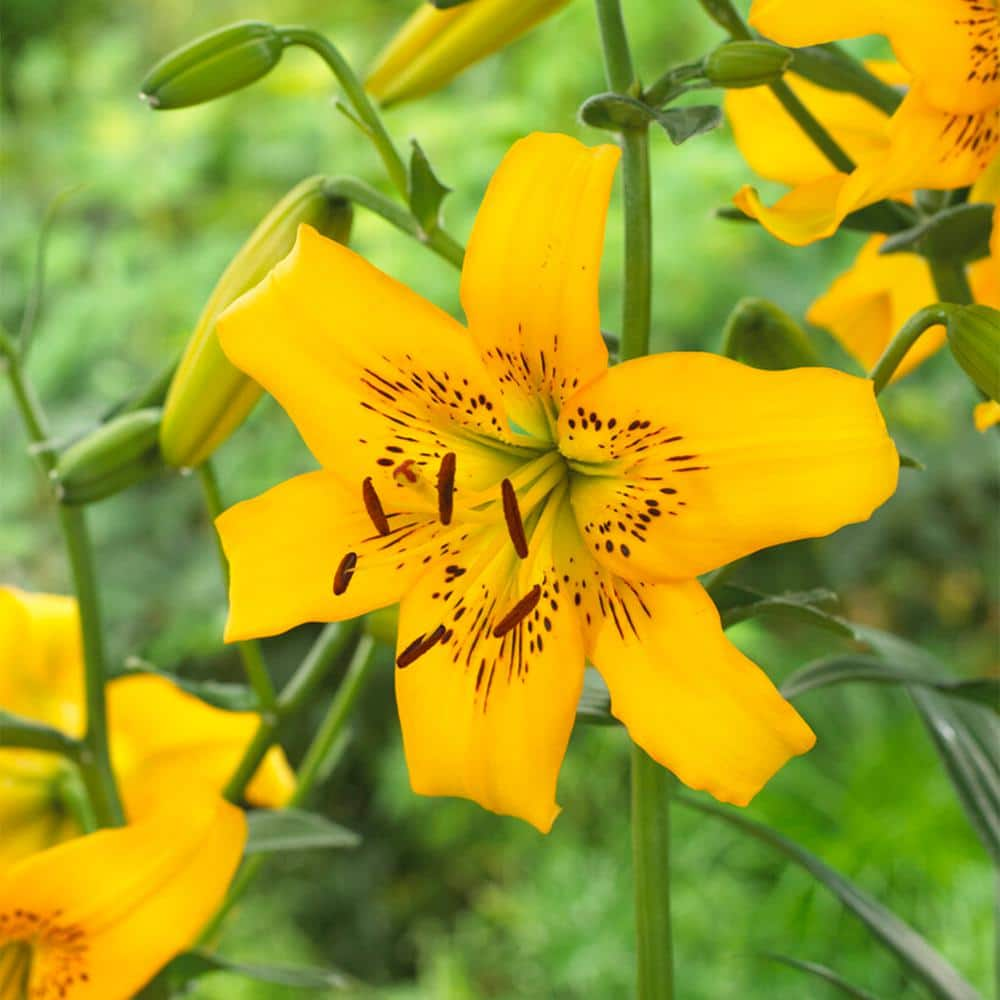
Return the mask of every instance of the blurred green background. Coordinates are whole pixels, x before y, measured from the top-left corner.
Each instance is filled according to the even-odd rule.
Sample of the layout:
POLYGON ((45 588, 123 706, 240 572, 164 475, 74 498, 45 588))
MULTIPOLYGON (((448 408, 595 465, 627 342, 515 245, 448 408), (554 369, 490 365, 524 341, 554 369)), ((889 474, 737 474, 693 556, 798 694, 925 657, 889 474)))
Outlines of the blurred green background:
MULTIPOLYGON (((3 226, 0 232, 0 320, 16 330, 26 297, 40 223, 51 199, 72 188, 51 233, 44 308, 28 368, 61 436, 82 432, 121 396, 141 386, 179 350, 222 268, 266 209, 301 177, 317 172, 352 173, 382 185, 375 154, 333 104, 334 83, 311 53, 293 50, 264 83, 202 108, 156 114, 136 101, 138 82, 159 55, 205 31, 239 18, 305 22, 327 32, 362 69, 412 7, 410 0, 341 0, 335 3, 215 0, 3 0, 3 226)), ((627 749, 621 730, 577 727, 560 785, 563 814, 549 837, 463 802, 416 798, 408 788, 392 697, 389 655, 362 704, 351 747, 319 797, 319 807, 366 838, 355 853, 297 855, 274 864, 229 925, 221 947, 233 957, 336 965, 390 998, 582 998, 627 996, 633 988, 627 749)), ((923 643, 964 675, 996 669, 997 437, 971 428, 972 388, 943 354, 884 396, 888 420, 901 448, 926 463, 925 472, 904 471, 898 494, 870 523, 749 560, 738 578, 770 592, 825 584, 840 592, 847 614, 923 643)), ((991 867, 958 806, 929 741, 903 692, 855 685, 807 695, 799 706, 819 734, 818 748, 780 773, 749 810, 818 853, 918 927, 986 994, 993 979, 991 867)), ((759 958, 767 950, 824 962, 883 997, 920 995, 859 925, 806 876, 711 820, 676 810, 676 956, 683 1000, 828 996, 828 987, 759 958)), ((655 348, 718 348, 727 311, 744 295, 768 296, 797 316, 852 257, 861 241, 849 235, 801 250, 783 246, 750 225, 722 222, 713 214, 749 176, 724 129, 676 149, 654 136, 655 348)), ((239 677, 234 653, 220 644, 225 600, 196 481, 175 475, 105 502, 92 511, 113 657, 135 654, 190 676, 239 677)), ((604 86, 591 4, 576 0, 560 15, 434 97, 390 111, 387 124, 400 142, 417 135, 442 178, 456 190, 446 207, 449 228, 464 239, 490 174, 512 140, 533 129, 566 131, 594 143, 604 137, 576 124, 577 106, 604 86)), ((0 392, 0 579, 33 589, 65 591, 69 584, 52 512, 26 453, 8 397, 0 392)), ((242 499, 313 463, 277 406, 267 400, 217 457, 226 498, 242 499)), ((722 39, 693 0, 625 3, 639 64, 648 79, 722 39)), ((457 281, 449 266, 359 209, 353 244, 361 252, 444 307, 457 312, 457 281)), ((801 629, 746 624, 730 634, 776 678, 831 648, 832 638, 801 629)), ((291 998, 309 994, 215 974, 196 987, 197 1000, 291 998)), ((616 204, 609 223, 602 291, 604 326, 617 328, 620 215, 616 204)), ((288 675, 315 632, 307 627, 264 644, 276 674, 288 675)), ((825 334, 815 337, 831 363, 855 370, 825 334)), ((306 725, 286 739, 291 757, 300 756, 309 733, 306 725)))

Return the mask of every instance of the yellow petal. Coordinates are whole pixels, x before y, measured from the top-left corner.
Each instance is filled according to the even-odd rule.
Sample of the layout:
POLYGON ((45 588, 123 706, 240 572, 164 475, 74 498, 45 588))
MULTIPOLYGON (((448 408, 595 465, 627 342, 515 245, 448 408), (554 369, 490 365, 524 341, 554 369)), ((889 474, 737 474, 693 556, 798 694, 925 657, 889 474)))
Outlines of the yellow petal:
MULTIPOLYGON (((259 725, 259 715, 249 712, 231 712, 215 708, 177 688, 165 678, 148 675, 137 675, 115 680, 108 687, 109 719, 113 761, 130 817, 136 818, 150 814, 162 796, 182 794, 190 774, 197 774, 199 781, 221 793, 259 725)), ((262 763, 246 792, 251 804, 274 808, 285 804, 294 787, 294 776, 282 752, 275 747, 262 763)))
POLYGON ((386 104, 421 96, 442 87, 467 67, 506 45, 564 6, 568 0, 474 0, 459 7, 437 10, 425 4, 420 7, 380 56, 366 84, 368 90, 386 104))
POLYGON ((463 267, 461 297, 472 335, 503 388, 508 409, 515 422, 541 436, 547 436, 548 423, 544 411, 550 398, 560 405, 574 390, 605 371, 608 353, 600 334, 598 287, 607 205, 620 150, 608 145, 589 148, 563 135, 534 133, 514 144, 493 176, 475 222, 463 267))
MULTIPOLYGON (((724 105, 737 147, 755 173, 762 177, 791 185, 807 184, 830 177, 831 164, 788 114, 767 85, 753 88, 726 90, 724 105)), ((853 160, 859 162, 882 152, 887 146, 889 116, 860 97, 820 87, 794 74, 785 74, 785 82, 853 160)))
POLYGON ((760 669, 735 648, 724 635, 716 609, 697 581, 646 586, 641 595, 649 613, 641 628, 641 638, 605 625, 595 641, 590 657, 609 685, 612 713, 625 724, 633 741, 690 787, 705 790, 721 801, 744 806, 791 756, 807 752, 816 742, 811 730, 760 669))
POLYGON ((559 594, 560 581, 552 569, 547 547, 519 567, 507 539, 491 530, 464 551, 436 562, 402 601, 399 631, 400 655, 420 636, 431 636, 440 626, 447 630, 441 640, 409 665, 396 668, 396 694, 411 785, 417 794, 463 796, 497 813, 522 818, 547 833, 558 812, 555 795, 557 777, 569 738, 582 683, 584 661, 581 635, 570 602, 559 594), (494 630, 538 585, 537 602, 518 624, 498 638, 494 630))
POLYGON ((997 52, 1000 35, 996 6, 991 0, 981 3, 964 0, 916 0, 906 3, 895 0, 842 0, 828 4, 804 3, 799 0, 754 0, 749 20, 756 29, 778 42, 797 47, 874 34, 887 35, 896 56, 925 91, 928 99, 939 109, 963 113, 977 113, 1000 104, 1000 78, 997 73, 997 52))
POLYGON ((974 410, 974 423, 977 430, 983 432, 994 426, 1000 422, 1000 403, 991 400, 977 404, 974 410))
POLYGON ((865 520, 895 489, 899 462, 868 381, 821 367, 765 372, 710 354, 673 352, 619 364, 569 402, 560 419, 560 450, 571 459, 594 464, 591 475, 575 476, 571 502, 588 550, 605 565, 628 579, 688 579, 762 548, 793 540, 826 535, 849 523, 865 520))
POLYGON ((184 802, 171 804, 149 820, 118 830, 101 831, 31 856, 0 877, 0 947, 13 941, 30 940, 33 951, 30 986, 40 996, 54 995, 60 982, 65 1000, 128 1000, 178 952, 189 946, 220 903, 241 855, 247 832, 242 812, 190 785, 184 802))
POLYGON ((445 451, 457 453, 459 482, 496 481, 490 450, 479 442, 509 441, 510 435, 496 382, 488 375, 467 332, 453 319, 346 248, 303 225, 293 252, 259 285, 236 302, 217 322, 222 347, 232 362, 263 385, 287 411, 320 463, 359 489, 368 475, 391 487, 396 469, 404 465, 436 470, 445 451))
MULTIPOLYGON (((806 317, 810 323, 830 330, 850 354, 857 359, 866 371, 872 368, 903 323, 917 311, 938 300, 927 262, 917 254, 899 253, 881 255, 877 252, 886 237, 876 236, 868 240, 850 270, 836 279, 827 291, 812 304, 806 317)), ((945 338, 945 329, 939 325, 928 329, 907 353, 893 378, 901 378, 940 348, 945 338)))
POLYGON ((838 174, 797 187, 771 208, 766 208, 752 188, 743 188, 733 201, 748 215, 757 219, 776 237, 794 245, 803 245, 831 235, 849 213, 886 198, 919 188, 952 189, 973 183, 988 166, 1000 142, 1000 116, 995 109, 976 115, 961 116, 939 111, 927 103, 916 89, 909 93, 891 119, 888 145, 884 152, 861 161, 850 175, 838 174))

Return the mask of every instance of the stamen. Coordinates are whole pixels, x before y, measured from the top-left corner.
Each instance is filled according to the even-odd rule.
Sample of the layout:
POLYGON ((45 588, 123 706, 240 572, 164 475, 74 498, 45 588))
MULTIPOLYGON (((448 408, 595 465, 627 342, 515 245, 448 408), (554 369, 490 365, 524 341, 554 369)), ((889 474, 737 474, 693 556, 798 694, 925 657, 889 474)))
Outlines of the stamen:
POLYGON ((499 639, 516 627, 526 617, 532 612, 539 602, 541 595, 541 586, 537 584, 513 606, 494 628, 493 635, 499 639))
POLYGON ((364 503, 368 515, 379 534, 383 536, 388 535, 391 529, 387 518, 385 514, 371 477, 366 477, 363 482, 362 488, 364 503))
POLYGON ((443 525, 449 525, 452 519, 454 506, 454 486, 456 467, 456 455, 452 451, 443 456, 440 468, 437 477, 437 487, 439 519, 443 525))
POLYGON ((335 596, 340 596, 345 593, 352 578, 359 558, 355 552, 348 552, 342 559, 335 573, 333 583, 333 592, 335 596))
POLYGON ((507 529, 517 555, 524 560, 528 554, 528 545, 515 490, 509 479, 504 478, 501 485, 503 508, 507 529))
POLYGON ((411 642, 398 656, 396 660, 396 666, 401 669, 406 668, 426 653, 440 640, 446 635, 445 625, 439 625, 427 636, 421 635, 411 642))

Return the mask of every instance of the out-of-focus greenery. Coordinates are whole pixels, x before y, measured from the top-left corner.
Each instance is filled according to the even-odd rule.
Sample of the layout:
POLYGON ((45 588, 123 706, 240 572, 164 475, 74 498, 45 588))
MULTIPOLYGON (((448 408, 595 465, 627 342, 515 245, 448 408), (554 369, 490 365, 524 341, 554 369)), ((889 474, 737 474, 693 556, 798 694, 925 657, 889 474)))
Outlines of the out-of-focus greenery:
MULTIPOLYGON (((202 32, 244 16, 306 23, 326 31, 361 68, 412 6, 406 0, 134 2, 123 0, 5 0, 3 7, 3 210, 0 320, 16 328, 24 304, 40 222, 51 198, 73 188, 50 235, 46 298, 28 368, 61 436, 77 434, 176 355, 223 266, 268 207, 301 177, 317 172, 352 173, 382 184, 372 150, 332 104, 333 82, 311 53, 293 51, 264 83, 205 107, 154 115, 136 100, 138 81, 160 54, 202 32)), ((222 947, 243 959, 335 964, 392 998, 579 998, 627 996, 633 983, 627 753, 621 730, 580 728, 574 736, 559 791, 564 812, 550 837, 462 802, 416 798, 406 785, 388 658, 362 703, 353 743, 316 804, 366 838, 353 854, 303 854, 275 863, 229 925, 222 947)), ((984 991, 991 980, 991 868, 964 820, 929 741, 902 691, 858 686, 812 693, 800 706, 820 737, 816 751, 788 765, 750 810, 811 848, 912 922, 984 991)), ((971 429, 974 392, 943 354, 883 397, 900 448, 926 462, 927 472, 904 471, 899 494, 867 524, 843 530, 833 541, 800 544, 750 559, 739 578, 771 591, 824 584, 840 590, 848 613, 927 645, 962 673, 983 672, 996 661, 996 441, 971 429)), ((770 950, 826 963, 885 997, 916 995, 862 928, 802 874, 708 820, 676 810, 675 909, 678 974, 684 999, 825 996, 827 987, 757 957, 770 950)), ((726 312, 744 295, 768 296, 797 316, 851 258, 861 240, 851 235, 801 250, 782 246, 751 225, 721 222, 712 214, 749 175, 725 129, 674 150, 661 135, 654 139, 655 348, 718 348, 726 312)), ((174 475, 105 502, 92 511, 113 658, 133 653, 193 676, 238 677, 235 656, 220 643, 225 600, 195 480, 174 475)), ((451 229, 466 237, 489 175, 512 140, 533 129, 566 131, 593 143, 604 138, 575 123, 580 101, 605 87, 590 3, 576 0, 558 17, 436 96, 389 112, 388 125, 400 141, 415 134, 454 192, 445 210, 451 229)), ((52 513, 24 449, 9 398, 0 393, 0 580, 61 592, 69 585, 52 513)), ((267 400, 218 456, 227 498, 248 496, 313 463, 277 406, 267 400)), ((692 0, 626 3, 639 65, 647 76, 701 53, 721 37, 692 0)), ((359 210, 354 247, 441 305, 457 312, 457 278, 447 265, 359 210)), ((829 648, 829 636, 746 623, 732 634, 776 678, 829 648)), ((195 988, 198 1000, 288 998, 305 994, 216 974, 195 988)), ((602 293, 604 326, 614 331, 619 307, 620 212, 614 207, 609 222, 602 293)), ((287 675, 315 632, 308 628, 264 644, 277 675, 287 675)), ((851 368, 827 336, 816 340, 830 362, 851 368)), ((309 736, 305 725, 286 740, 294 759, 309 736)))

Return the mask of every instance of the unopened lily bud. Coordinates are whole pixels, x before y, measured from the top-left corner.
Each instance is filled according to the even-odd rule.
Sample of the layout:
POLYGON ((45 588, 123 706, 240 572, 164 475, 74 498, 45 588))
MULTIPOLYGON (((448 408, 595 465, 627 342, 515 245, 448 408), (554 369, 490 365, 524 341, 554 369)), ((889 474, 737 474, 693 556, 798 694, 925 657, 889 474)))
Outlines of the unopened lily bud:
POLYGON ((949 318, 947 326, 949 346, 955 358, 976 386, 992 400, 1000 400, 1000 312, 984 305, 947 306, 949 318))
POLYGON ((156 474, 163 467, 159 451, 158 440, 162 411, 158 408, 149 408, 125 414, 109 421, 65 450, 59 457, 55 472, 62 503, 73 505, 92 503, 117 493, 156 474))
POLYGON ((209 33, 168 54, 148 74, 141 85, 139 96, 153 108, 162 110, 186 107, 209 101, 247 86, 270 72, 279 63, 284 47, 283 40, 275 26, 255 21, 243 21, 209 33))
POLYGON ((776 305, 763 299, 747 298, 738 303, 728 318, 724 334, 723 353, 728 357, 760 369, 775 370, 813 366, 819 363, 816 353, 806 334, 796 322, 776 305))
POLYGON ((327 179, 317 175, 298 184, 269 212, 224 271, 203 310, 168 391, 160 437, 163 458, 172 466, 183 468, 199 466, 240 425, 262 394, 259 386, 230 363, 223 353, 216 334, 215 321, 232 302, 259 282, 293 249, 299 225, 306 224, 340 243, 348 242, 353 214, 350 203, 327 192, 327 179))
POLYGON ((706 79, 714 85, 730 89, 744 89, 778 82, 791 63, 794 54, 784 47, 763 41, 735 41, 720 45, 705 58, 703 69, 706 79))
POLYGON ((441 88, 467 67, 505 46, 565 5, 569 0, 470 0, 460 5, 440 9, 424 2, 381 54, 367 81, 367 89, 385 105, 421 96, 441 88))

